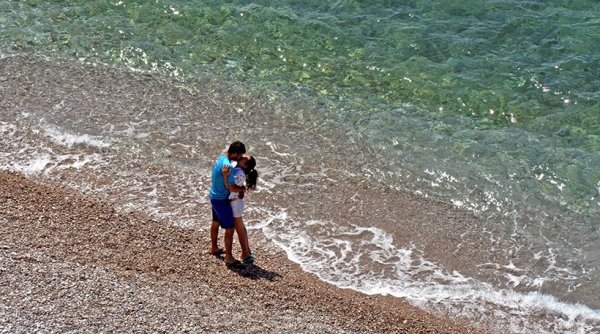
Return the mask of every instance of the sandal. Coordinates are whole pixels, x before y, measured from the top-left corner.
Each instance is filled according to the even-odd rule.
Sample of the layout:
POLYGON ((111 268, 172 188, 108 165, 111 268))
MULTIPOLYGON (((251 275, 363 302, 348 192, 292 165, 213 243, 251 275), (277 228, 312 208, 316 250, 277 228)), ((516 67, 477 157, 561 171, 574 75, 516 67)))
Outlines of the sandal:
POLYGON ((253 264, 255 260, 252 254, 250 252, 250 255, 242 260, 243 263, 246 264, 253 264))
POLYGON ((238 260, 234 260, 236 261, 230 263, 226 263, 226 267, 229 269, 241 269, 245 268, 244 264, 238 260))

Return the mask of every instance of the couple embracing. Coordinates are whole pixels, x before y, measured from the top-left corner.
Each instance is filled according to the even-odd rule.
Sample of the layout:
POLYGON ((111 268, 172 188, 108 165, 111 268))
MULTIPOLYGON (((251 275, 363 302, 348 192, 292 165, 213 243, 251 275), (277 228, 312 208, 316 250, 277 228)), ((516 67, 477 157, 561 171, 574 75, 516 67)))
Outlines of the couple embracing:
POLYGON ((255 169, 256 163, 254 157, 246 154, 245 145, 239 141, 234 141, 215 161, 212 168, 211 186, 209 195, 212 209, 212 224, 210 229, 211 245, 211 254, 220 256, 224 251, 218 247, 218 235, 220 227, 225 229, 224 244, 225 262, 228 267, 238 267, 244 264, 252 264, 254 260, 249 245, 247 232, 242 217, 244 206, 244 195, 247 190, 255 189, 258 175, 255 169), (241 251, 242 262, 235 259, 232 252, 233 238, 234 233, 238 234, 241 251))

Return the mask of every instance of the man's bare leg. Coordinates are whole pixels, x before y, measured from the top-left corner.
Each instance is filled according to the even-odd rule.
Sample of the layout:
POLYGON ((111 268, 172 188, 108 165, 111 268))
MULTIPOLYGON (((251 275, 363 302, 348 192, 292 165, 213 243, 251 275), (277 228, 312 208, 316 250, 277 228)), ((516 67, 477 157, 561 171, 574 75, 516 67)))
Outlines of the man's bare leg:
POLYGON ((218 235, 220 226, 218 221, 212 221, 211 228, 210 228, 211 248, 211 254, 215 254, 215 255, 220 253, 220 249, 218 246, 218 235))
POLYGON ((224 260, 226 264, 231 264, 237 261, 236 260, 233 256, 232 253, 233 240, 233 236, 235 232, 235 228, 227 228, 225 231, 224 241, 225 245, 225 258, 224 260))

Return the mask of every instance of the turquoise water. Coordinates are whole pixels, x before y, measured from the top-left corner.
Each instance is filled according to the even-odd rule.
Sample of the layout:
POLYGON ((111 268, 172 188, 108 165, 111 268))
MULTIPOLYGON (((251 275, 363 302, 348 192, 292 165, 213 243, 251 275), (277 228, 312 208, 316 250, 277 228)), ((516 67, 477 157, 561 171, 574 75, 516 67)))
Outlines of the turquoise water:
MULTIPOLYGON (((446 116, 463 115, 476 121, 480 129, 508 126, 541 135, 555 137, 558 142, 590 152, 597 152, 600 127, 596 113, 598 106, 598 5, 596 1, 566 2, 475 1, 437 2, 426 1, 388 2, 376 6, 367 2, 341 1, 331 4, 320 2, 263 2, 247 4, 243 1, 166 2, 102 1, 3 1, 2 40, 13 50, 39 49, 45 52, 58 51, 77 57, 98 59, 142 69, 156 69, 189 78, 204 70, 226 74, 237 80, 247 80, 284 89, 299 89, 337 101, 341 100, 355 109, 380 109, 384 112, 407 103, 420 105, 429 113, 440 112, 446 116), (547 118, 551 124, 539 125, 540 118, 547 118)), ((347 115, 350 119, 359 122, 370 115, 347 115)))
MULTIPOLYGON (((597 290, 600 286, 600 8, 599 1, 381 1, 375 4, 365 1, 28 1, 0 1, 0 54, 5 56, 35 53, 52 58, 72 58, 87 63, 103 63, 161 77, 171 77, 185 85, 210 74, 247 87, 321 107, 308 109, 311 115, 295 116, 295 110, 284 110, 283 118, 307 120, 299 127, 317 124, 336 124, 341 139, 332 138, 342 157, 346 145, 365 153, 355 157, 360 172, 399 189, 434 197, 484 216, 483 229, 514 246, 506 252, 516 256, 515 263, 526 267, 527 259, 548 254, 550 265, 541 269, 530 263, 528 268, 558 285, 568 286, 559 295, 568 301, 600 308, 597 290), (556 260, 561 270, 550 270, 556 260), (577 289, 576 298, 568 295, 577 289)), ((395 235, 395 226, 377 226, 395 235)), ((555 286, 540 290, 551 294, 555 286)))
MULTIPOLYGON (((528 177, 550 168, 554 181, 564 185, 557 200, 575 210, 596 210, 600 175, 598 169, 600 145, 599 88, 600 54, 598 50, 600 5, 595 1, 566 2, 474 1, 388 1, 377 4, 359 1, 313 2, 176 1, 165 2, 143 1, 2 1, 1 34, 4 53, 37 51, 47 54, 56 52, 84 60, 101 61, 188 79, 205 72, 216 73, 253 85, 325 99, 331 107, 324 117, 338 120, 354 132, 364 134, 375 143, 413 164, 425 150, 425 155, 450 155, 465 162, 478 159, 485 169, 491 164, 496 173, 510 174, 523 167, 528 177), (433 143, 440 148, 414 148, 433 143), (419 124, 406 124, 404 117, 419 124), (540 150, 551 151, 538 158, 540 150), (515 166, 524 160, 526 166, 515 166)), ((555 188, 542 183, 534 187, 544 197, 555 188)))

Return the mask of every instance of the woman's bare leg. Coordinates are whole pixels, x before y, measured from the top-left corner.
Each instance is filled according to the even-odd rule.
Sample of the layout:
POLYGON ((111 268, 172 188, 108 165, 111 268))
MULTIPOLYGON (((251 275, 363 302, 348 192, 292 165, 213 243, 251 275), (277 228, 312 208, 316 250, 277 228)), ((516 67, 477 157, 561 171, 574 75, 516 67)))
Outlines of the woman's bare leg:
POLYGON ((244 225, 242 217, 235 217, 234 220, 235 229, 239 239, 240 245, 242 252, 241 256, 243 260, 244 259, 250 256, 250 250, 247 231, 245 225, 244 225))

